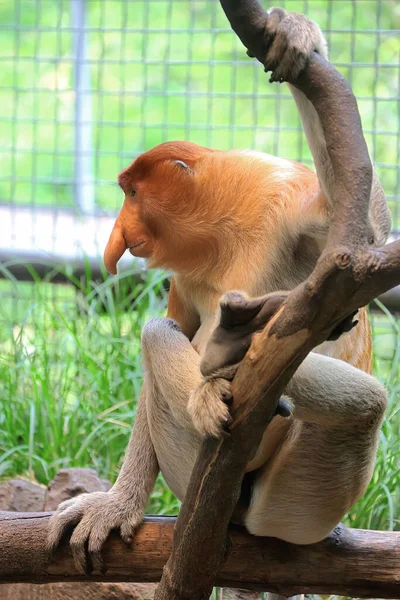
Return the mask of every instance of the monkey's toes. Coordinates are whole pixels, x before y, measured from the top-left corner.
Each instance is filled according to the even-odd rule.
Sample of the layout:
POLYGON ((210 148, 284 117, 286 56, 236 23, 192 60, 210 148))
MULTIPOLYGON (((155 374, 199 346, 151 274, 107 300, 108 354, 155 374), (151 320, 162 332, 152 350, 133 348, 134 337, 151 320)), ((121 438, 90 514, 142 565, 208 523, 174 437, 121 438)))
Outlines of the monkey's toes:
POLYGON ((263 300, 259 298, 252 300, 240 292, 235 291, 231 291, 224 294, 220 301, 221 314, 220 321, 220 325, 225 328, 230 328, 247 323, 260 311, 263 304, 263 300))
POLYGON ((50 519, 47 546, 50 551, 54 551, 67 531, 74 527, 69 543, 76 567, 80 573, 89 574, 93 571, 98 571, 104 575, 106 571, 106 566, 102 556, 102 549, 112 529, 120 528, 122 538, 127 543, 132 541, 133 533, 143 520, 143 510, 131 504, 131 500, 119 492, 110 490, 109 492, 94 492, 90 494, 83 494, 61 504, 57 511, 50 519))

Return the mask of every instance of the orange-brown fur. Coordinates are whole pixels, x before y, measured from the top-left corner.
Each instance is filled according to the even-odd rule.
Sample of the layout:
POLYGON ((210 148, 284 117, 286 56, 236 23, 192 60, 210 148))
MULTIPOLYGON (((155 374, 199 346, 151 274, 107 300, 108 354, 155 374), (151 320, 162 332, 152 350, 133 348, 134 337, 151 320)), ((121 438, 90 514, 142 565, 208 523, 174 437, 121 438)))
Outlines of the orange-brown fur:
MULTIPOLYGON (((151 267, 161 266, 175 271, 169 298, 168 315, 178 321, 185 333, 192 338, 198 328, 202 310, 208 313, 216 312, 219 297, 229 289, 243 289, 253 296, 274 290, 268 284, 269 270, 286 267, 277 254, 294 230, 303 231, 313 222, 322 227, 328 222, 327 202, 319 187, 315 173, 303 165, 292 161, 280 162, 278 167, 274 159, 261 161, 258 156, 235 151, 218 152, 187 142, 171 142, 159 146, 143 154, 119 175, 119 182, 125 194, 124 204, 115 227, 122 227, 124 242, 129 247, 145 238, 145 245, 131 252, 148 259, 151 267), (175 160, 183 160, 194 173, 187 173, 175 160), (132 188, 136 193, 133 199, 129 195, 132 188)), ((330 354, 371 373, 371 338, 366 311, 362 309, 359 314, 359 326, 334 345, 330 345, 330 354)), ((203 348, 206 336, 195 344, 203 348)))

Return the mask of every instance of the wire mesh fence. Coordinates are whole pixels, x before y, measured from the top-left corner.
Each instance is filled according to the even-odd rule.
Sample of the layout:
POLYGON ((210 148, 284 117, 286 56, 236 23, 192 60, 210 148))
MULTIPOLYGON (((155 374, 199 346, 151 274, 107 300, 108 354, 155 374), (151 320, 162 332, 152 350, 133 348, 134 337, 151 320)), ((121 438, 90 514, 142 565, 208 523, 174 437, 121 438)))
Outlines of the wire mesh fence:
MULTIPOLYGON (((0 5, 1 38, 0 43, 1 160, 0 179, 0 248, 10 255, 31 256, 34 252, 68 259, 101 253, 115 213, 121 203, 121 193, 114 184, 118 172, 138 154, 163 141, 182 138, 217 148, 248 147, 311 164, 311 158, 294 104, 285 86, 269 83, 258 63, 247 58, 243 48, 231 31, 217 0, 4 0, 0 5)), ((357 97, 367 141, 392 209, 395 227, 399 225, 400 169, 399 165, 400 131, 399 106, 400 85, 399 48, 399 9, 394 0, 310 1, 288 0, 282 3, 287 9, 304 12, 320 23, 329 41, 331 59, 350 82, 357 97)))

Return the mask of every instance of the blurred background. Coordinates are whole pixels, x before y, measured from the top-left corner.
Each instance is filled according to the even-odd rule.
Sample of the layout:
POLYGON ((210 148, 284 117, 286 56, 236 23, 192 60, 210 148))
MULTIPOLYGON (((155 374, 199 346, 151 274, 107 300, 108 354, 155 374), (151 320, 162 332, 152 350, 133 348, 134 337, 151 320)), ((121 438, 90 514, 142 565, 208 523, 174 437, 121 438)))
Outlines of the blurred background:
MULTIPOLYGON (((215 148, 251 148, 313 165, 292 98, 284 85, 270 84, 259 63, 247 57, 216 0, 0 0, 0 387, 0 478, 22 475, 46 484, 62 466, 92 466, 104 477, 114 480, 130 433, 141 383, 140 329, 150 316, 165 313, 167 273, 146 271, 130 257, 117 277, 111 278, 105 272, 100 258, 123 196, 116 184, 118 172, 144 151, 166 140, 185 139, 215 148)), ((275 4, 307 14, 318 22, 328 38, 331 60, 349 81, 357 97, 367 143, 392 211, 394 234, 399 229, 400 171, 400 6, 394 0, 289 0, 275 4)), ((399 389, 400 342, 398 317, 378 301, 371 306, 375 348, 375 373, 389 388, 390 404, 383 428, 376 470, 369 489, 347 518, 354 526, 400 529, 400 412, 399 389)), ((159 478, 148 511, 174 514, 179 504, 159 478)))

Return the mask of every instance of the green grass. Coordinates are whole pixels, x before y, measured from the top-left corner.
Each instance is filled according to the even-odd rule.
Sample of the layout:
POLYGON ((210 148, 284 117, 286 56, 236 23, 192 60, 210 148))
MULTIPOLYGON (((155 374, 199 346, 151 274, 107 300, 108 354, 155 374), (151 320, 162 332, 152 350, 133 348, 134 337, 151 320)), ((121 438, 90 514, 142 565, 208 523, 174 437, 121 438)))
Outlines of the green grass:
MULTIPOLYGON (((134 419, 142 378, 140 351, 140 334, 142 326, 150 316, 164 314, 166 306, 165 273, 152 270, 137 280, 129 273, 95 284, 89 280, 71 285, 55 285, 48 282, 18 283, 10 275, 0 283, 0 478, 22 475, 46 484, 61 467, 88 466, 95 468, 101 476, 114 481, 118 472, 134 419)), ((356 527, 391 529, 400 529, 398 517, 400 513, 400 422, 399 383, 400 338, 398 321, 381 307, 378 316, 374 315, 375 372, 389 390, 390 403, 382 429, 381 441, 373 480, 363 497, 351 511, 347 521, 356 527)), ((154 513, 173 514, 178 511, 178 503, 160 477, 147 510, 154 513)))
POLYGON ((389 395, 389 402, 381 432, 380 444, 374 473, 371 483, 363 496, 350 512, 347 520, 353 527, 400 530, 400 398, 399 394, 400 388, 399 370, 400 366, 400 335, 399 322, 380 302, 375 301, 380 312, 373 316, 374 348, 374 373, 387 388, 389 395))
MULTIPOLYGON (((50 283, 22 284, 11 280, 0 281, 0 471, 0 476, 24 475, 46 484, 60 468, 86 465, 94 468, 104 477, 114 480, 118 472, 134 418, 142 379, 140 352, 140 332, 145 321, 151 316, 164 313, 166 303, 166 294, 163 284, 165 273, 151 272, 135 284, 131 273, 99 284, 57 286, 50 283)), ((177 512, 177 501, 159 479, 149 510, 156 512, 177 512)))

